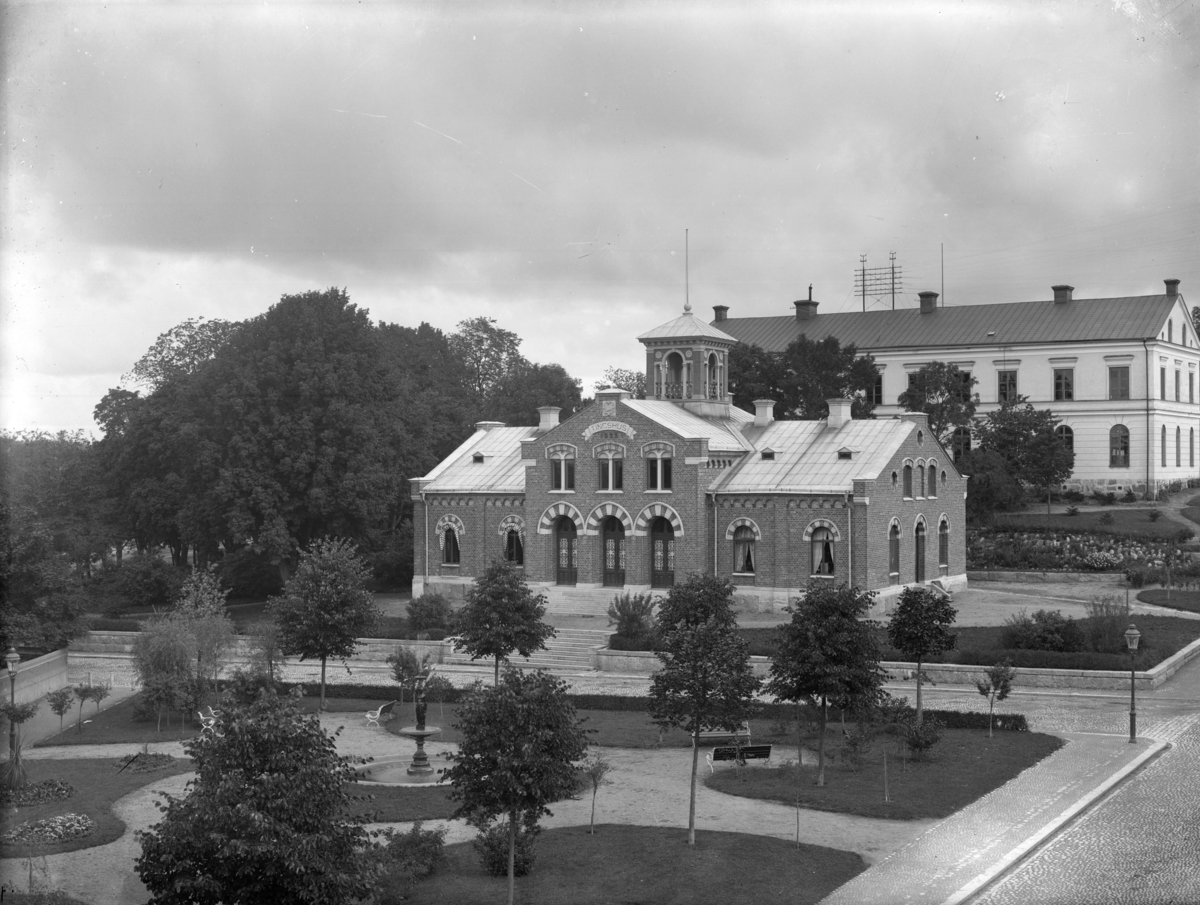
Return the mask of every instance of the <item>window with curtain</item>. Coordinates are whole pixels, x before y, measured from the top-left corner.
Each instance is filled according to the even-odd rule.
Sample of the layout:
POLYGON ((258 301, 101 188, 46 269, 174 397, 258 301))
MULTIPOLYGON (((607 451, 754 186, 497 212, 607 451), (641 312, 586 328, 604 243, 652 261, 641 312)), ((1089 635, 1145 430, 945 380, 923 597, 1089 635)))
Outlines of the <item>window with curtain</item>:
POLYGON ((829 528, 822 527, 813 530, 811 540, 812 566, 812 575, 827 576, 833 576, 835 567, 833 554, 834 540, 832 532, 829 528))
POLYGON ((451 528, 446 528, 444 533, 443 554, 443 563, 448 565, 459 564, 460 560, 460 553, 458 540, 456 532, 451 528))
POLYGON ((510 528, 506 534, 505 543, 505 557, 507 561, 515 565, 523 565, 523 543, 518 530, 510 528))
POLYGON ((891 583, 895 584, 899 583, 900 558, 900 527, 894 523, 889 530, 889 570, 891 583))
POLYGON ((742 525, 735 529, 733 537, 733 571, 737 573, 750 574, 755 573, 755 538, 754 531, 750 526, 742 525))
POLYGON ((1129 467, 1130 461, 1130 437, 1128 428, 1123 425, 1114 425, 1110 430, 1110 467, 1129 467))

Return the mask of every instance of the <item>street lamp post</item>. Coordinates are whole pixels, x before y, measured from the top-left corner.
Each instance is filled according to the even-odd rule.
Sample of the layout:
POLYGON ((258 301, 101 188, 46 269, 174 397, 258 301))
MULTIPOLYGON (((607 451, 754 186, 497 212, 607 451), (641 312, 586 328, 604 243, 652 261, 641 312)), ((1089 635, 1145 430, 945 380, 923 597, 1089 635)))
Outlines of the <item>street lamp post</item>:
POLYGON ((1136 709, 1135 686, 1135 657, 1141 635, 1132 623, 1124 635, 1130 655, 1131 692, 1129 718, 1129 743, 1136 743, 1136 709))
MULTIPOLYGON (((15 708, 15 682, 18 666, 21 659, 14 646, 10 646, 5 658, 8 673, 10 680, 10 702, 15 708)), ((11 759, 16 748, 16 731, 17 725, 10 714, 9 752, 11 759)))

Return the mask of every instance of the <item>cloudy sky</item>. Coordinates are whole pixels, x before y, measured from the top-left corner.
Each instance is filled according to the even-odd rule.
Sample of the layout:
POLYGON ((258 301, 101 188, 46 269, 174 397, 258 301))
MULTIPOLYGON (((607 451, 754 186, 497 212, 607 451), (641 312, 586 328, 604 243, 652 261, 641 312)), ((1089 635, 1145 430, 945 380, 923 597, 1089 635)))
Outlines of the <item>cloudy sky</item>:
POLYGON ((862 254, 879 267, 895 252, 904 277, 899 305, 915 307, 917 291, 942 288, 950 305, 1049 298, 1052 283, 1072 283, 1077 298, 1159 293, 1170 276, 1200 305, 1200 0, 916 2, 626 3, 96 4, 7 4, 0 15, 5 42, 0 428, 93 428, 91 410, 162 332, 189 317, 241 319, 260 313, 285 294, 342 285, 376 319, 452 330, 461 319, 484 315, 523 336, 527 358, 562 364, 589 389, 607 366, 642 367, 638 334, 678 314, 685 295, 684 234, 690 230, 690 302, 703 317, 721 303, 735 315, 786 314, 811 284, 822 311, 857 309, 853 275, 862 254))

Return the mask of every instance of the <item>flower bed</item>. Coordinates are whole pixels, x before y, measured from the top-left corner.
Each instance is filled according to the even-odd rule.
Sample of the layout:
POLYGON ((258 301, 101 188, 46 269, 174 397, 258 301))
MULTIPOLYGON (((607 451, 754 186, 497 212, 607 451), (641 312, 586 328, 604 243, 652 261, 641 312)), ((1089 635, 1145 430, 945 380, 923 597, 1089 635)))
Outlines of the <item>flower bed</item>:
POLYGON ((68 783, 57 779, 51 779, 28 785, 22 789, 0 791, 0 805, 19 808, 49 802, 64 800, 72 796, 76 790, 68 783))
POLYGON ((1048 571, 1118 571, 1132 569, 1163 568, 1173 555, 1173 563, 1183 564, 1188 558, 1168 542, 1085 532, 1071 533, 1059 530, 1023 531, 988 528, 968 528, 967 547, 968 569, 987 570, 1048 571))
POLYGON ((58 843, 92 834, 94 827, 93 821, 85 815, 70 813, 44 819, 24 822, 0 836, 0 842, 7 844, 30 845, 42 845, 58 843))

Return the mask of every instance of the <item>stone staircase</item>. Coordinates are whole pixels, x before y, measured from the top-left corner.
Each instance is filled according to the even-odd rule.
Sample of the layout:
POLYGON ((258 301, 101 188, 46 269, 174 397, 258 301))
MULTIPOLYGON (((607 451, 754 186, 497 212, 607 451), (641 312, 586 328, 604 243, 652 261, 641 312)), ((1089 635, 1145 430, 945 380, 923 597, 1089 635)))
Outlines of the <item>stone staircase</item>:
POLYGON ((580 588, 560 586, 537 588, 538 592, 547 596, 547 606, 546 610, 548 615, 570 615, 606 617, 608 608, 615 596, 623 592, 624 588, 580 588))
MULTIPOLYGON (((510 663, 521 668, 536 669, 540 668, 557 673, 572 673, 585 672, 591 669, 590 647, 607 645, 609 631, 584 629, 557 629, 555 637, 548 642, 547 649, 538 651, 530 658, 515 656, 510 659, 510 663)), ((446 656, 445 665, 462 666, 468 665, 491 667, 491 660, 479 660, 472 662, 465 653, 451 653, 446 656)))

